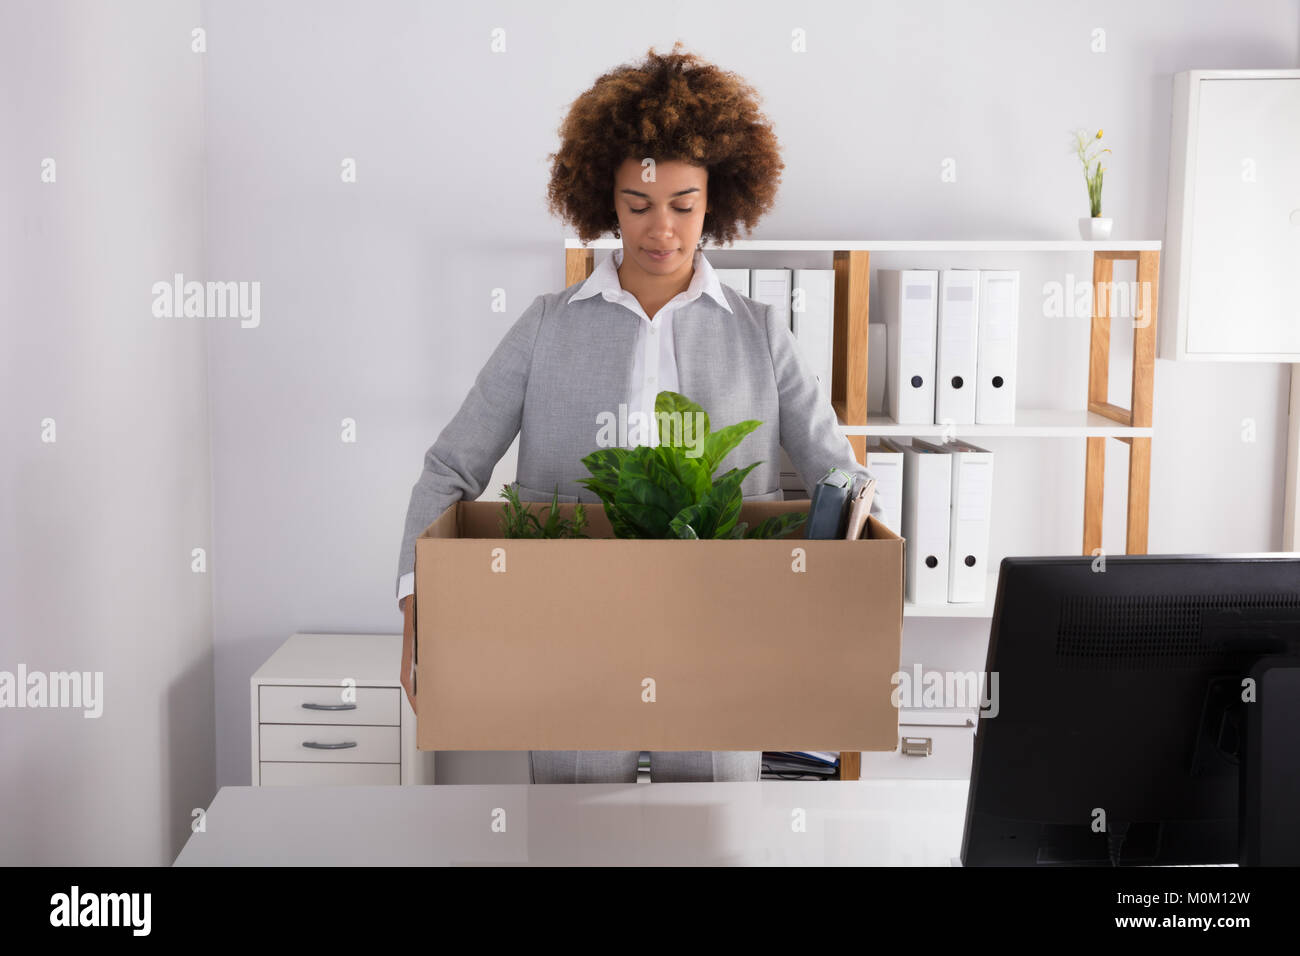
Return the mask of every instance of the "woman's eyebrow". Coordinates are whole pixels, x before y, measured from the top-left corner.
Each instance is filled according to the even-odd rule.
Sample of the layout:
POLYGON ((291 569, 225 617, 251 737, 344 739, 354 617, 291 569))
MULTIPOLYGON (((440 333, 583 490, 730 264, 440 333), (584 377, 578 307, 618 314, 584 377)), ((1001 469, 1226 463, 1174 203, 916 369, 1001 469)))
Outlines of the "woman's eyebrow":
MULTIPOLYGON (((693 193, 697 193, 700 191, 698 187, 691 187, 671 194, 670 199, 683 195, 693 193)), ((634 190, 625 188, 619 192, 632 195, 649 200, 651 198, 648 194, 634 190)))

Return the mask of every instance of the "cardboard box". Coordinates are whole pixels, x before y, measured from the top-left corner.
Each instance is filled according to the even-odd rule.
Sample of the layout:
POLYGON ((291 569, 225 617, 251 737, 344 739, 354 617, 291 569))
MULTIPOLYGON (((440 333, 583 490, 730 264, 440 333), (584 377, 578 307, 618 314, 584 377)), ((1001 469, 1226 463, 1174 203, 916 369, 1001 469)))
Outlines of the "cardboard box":
MULTIPOLYGON (((416 541, 415 579, 417 746, 423 750, 895 750, 899 715, 890 700, 899 666, 902 629, 904 540, 872 517, 864 540, 805 540, 802 529, 776 540, 615 540, 601 504, 585 505, 590 539, 506 539, 498 528, 503 502, 461 501, 445 511, 416 541)), ((753 526, 770 515, 808 509, 805 501, 745 502, 739 518, 753 526)), ((535 511, 549 510, 549 502, 530 505, 535 511)), ((571 518, 575 503, 559 506, 571 518)))

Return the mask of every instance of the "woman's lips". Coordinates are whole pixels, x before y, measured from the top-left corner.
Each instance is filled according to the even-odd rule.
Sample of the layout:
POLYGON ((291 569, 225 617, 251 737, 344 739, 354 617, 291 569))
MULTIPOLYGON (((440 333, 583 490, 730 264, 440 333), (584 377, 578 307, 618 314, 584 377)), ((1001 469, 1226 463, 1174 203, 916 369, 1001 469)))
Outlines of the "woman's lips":
POLYGON ((643 250, 652 258, 658 260, 665 260, 671 256, 676 250, 669 250, 662 252, 658 252, 646 249, 648 250, 643 250))

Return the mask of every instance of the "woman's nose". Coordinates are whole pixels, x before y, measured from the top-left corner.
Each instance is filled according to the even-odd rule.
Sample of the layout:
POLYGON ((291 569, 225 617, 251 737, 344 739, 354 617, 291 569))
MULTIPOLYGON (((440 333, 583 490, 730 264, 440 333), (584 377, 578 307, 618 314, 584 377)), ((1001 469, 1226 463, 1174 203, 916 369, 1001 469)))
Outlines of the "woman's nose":
POLYGON ((649 232, 650 237, 657 241, 665 239, 670 239, 672 236, 672 222, 671 215, 666 211, 651 213, 652 220, 649 232))

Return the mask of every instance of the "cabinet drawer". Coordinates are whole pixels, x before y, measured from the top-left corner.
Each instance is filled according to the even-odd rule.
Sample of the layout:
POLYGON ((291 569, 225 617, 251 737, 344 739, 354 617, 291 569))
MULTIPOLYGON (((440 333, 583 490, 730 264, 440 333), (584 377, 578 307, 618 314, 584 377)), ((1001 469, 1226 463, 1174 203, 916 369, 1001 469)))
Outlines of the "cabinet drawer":
POLYGON ((378 687, 355 687, 355 702, 344 702, 342 685, 259 685, 259 723, 379 725, 396 726, 400 723, 400 688, 378 687))
POLYGON ((303 724, 263 724, 259 726, 260 761, 277 761, 344 763, 400 763, 400 727, 303 724))
POLYGON ((861 778, 957 779, 970 778, 975 728, 962 726, 931 726, 902 724, 899 729, 900 745, 894 752, 862 752, 861 778), (930 754, 924 755, 905 753, 902 742, 904 738, 913 743, 913 750, 923 749, 925 740, 929 741, 930 754))
POLYGON ((263 761, 260 765, 260 784, 266 786, 286 785, 295 786, 369 785, 400 785, 400 765, 379 763, 314 763, 263 761))

